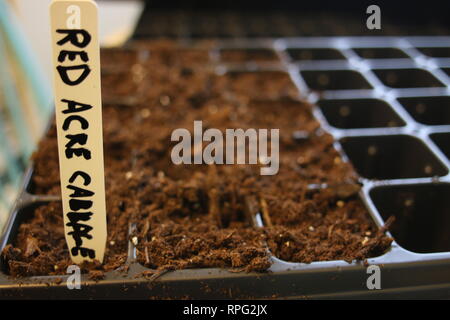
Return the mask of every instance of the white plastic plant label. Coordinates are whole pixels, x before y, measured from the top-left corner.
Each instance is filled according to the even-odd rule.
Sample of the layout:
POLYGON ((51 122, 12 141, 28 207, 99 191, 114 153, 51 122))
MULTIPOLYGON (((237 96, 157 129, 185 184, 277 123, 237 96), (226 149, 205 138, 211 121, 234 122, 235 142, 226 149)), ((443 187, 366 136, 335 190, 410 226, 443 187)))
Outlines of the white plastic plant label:
POLYGON ((92 0, 53 0, 50 9, 54 72, 54 90, 62 200, 63 207, 65 235, 71 257, 74 263, 97 260, 103 262, 107 235, 104 172, 102 124, 102 110, 97 6, 92 0))

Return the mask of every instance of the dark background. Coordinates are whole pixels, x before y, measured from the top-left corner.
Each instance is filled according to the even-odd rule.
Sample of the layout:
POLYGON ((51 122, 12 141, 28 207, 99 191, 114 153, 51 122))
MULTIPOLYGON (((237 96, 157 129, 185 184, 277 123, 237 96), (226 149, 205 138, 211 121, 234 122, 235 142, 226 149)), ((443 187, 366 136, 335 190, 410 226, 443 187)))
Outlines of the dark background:
POLYGON ((255 1, 251 0, 245 1, 192 0, 174 1, 148 0, 143 14, 136 30, 136 37, 191 37, 195 38, 210 37, 267 37, 290 36, 322 36, 345 35, 449 35, 450 1, 436 0, 414 1, 367 1, 361 0, 333 1, 315 0, 309 1, 263 0, 255 1), (382 30, 370 30, 366 29, 367 7, 373 3, 381 7, 382 30))

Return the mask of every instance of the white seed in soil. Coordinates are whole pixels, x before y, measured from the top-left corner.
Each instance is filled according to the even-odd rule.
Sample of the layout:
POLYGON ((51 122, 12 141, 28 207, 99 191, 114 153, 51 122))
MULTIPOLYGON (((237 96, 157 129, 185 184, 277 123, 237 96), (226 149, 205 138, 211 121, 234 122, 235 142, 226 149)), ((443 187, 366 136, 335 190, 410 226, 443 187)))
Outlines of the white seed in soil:
POLYGON ((313 231, 316 229, 312 226, 310 226, 308 227, 309 231, 313 231))
POLYGON ((110 245, 113 246, 115 245, 115 241, 110 241, 110 245))
POLYGON ((366 237, 367 236, 370 236, 372 234, 370 233, 372 232, 369 231, 365 232, 366 237))
POLYGON ((296 161, 299 165, 305 164, 306 160, 306 158, 302 156, 299 156, 296 161))
POLYGON ((129 180, 133 177, 133 173, 130 171, 129 170, 126 174, 126 179, 129 180))
POLYGON ((165 177, 165 173, 162 171, 158 171, 157 175, 158 179, 164 179, 165 177))
POLYGON ((336 205, 340 208, 344 207, 345 203, 344 201, 340 200, 338 201, 337 201, 336 205))
POLYGON ((288 241, 284 244, 288 247, 290 246, 290 242, 288 241))
POLYGON ((163 96, 161 96, 160 99, 160 104, 163 106, 168 106, 170 104, 171 100, 169 96, 165 95, 163 96))
POLYGON ((136 246, 138 243, 138 239, 135 235, 132 239, 132 243, 136 246))
POLYGON ((151 114, 150 110, 146 108, 142 110, 141 111, 141 117, 145 119, 149 117, 151 114))
POLYGON ((144 73, 144 69, 142 65, 138 64, 134 64, 132 67, 132 73, 142 75, 144 73))
POLYGON ((208 107, 208 110, 210 114, 216 114, 218 111, 218 107, 216 105, 212 105, 208 107))
POLYGON ((293 139, 297 141, 305 140, 309 138, 310 136, 310 134, 306 131, 301 130, 297 130, 292 133, 292 135, 293 139))
POLYGON ((365 237, 362 242, 362 245, 365 245, 369 240, 369 238, 367 237, 365 237))

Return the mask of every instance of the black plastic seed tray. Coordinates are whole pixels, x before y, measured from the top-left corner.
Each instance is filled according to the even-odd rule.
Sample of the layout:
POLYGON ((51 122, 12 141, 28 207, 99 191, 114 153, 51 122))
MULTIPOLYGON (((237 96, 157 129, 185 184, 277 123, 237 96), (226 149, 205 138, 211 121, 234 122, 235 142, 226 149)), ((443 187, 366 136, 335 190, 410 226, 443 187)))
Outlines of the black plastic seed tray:
MULTIPOLYGON (((135 276, 149 270, 136 262, 133 244, 129 242, 128 273, 114 271, 106 274, 106 278, 97 282, 89 280, 83 275, 82 290, 67 290, 64 276, 46 276, 15 280, 8 277, 4 263, 0 275, 0 297, 5 298, 201 298, 213 299, 232 298, 450 298, 450 112, 450 79, 446 71, 450 65, 450 37, 350 37, 320 38, 241 39, 220 41, 210 52, 219 73, 240 71, 251 72, 278 71, 289 74, 302 96, 314 104, 314 113, 324 129, 335 137, 335 146, 342 154, 345 161, 351 161, 361 177, 362 188, 360 196, 378 227, 382 227, 389 216, 394 215, 397 221, 391 235, 395 240, 387 253, 363 262, 328 261, 306 264, 283 261, 273 256, 269 274, 235 273, 220 269, 194 269, 168 272, 152 280, 135 276), (233 63, 222 61, 222 53, 230 50, 250 52, 249 57, 262 53, 263 57, 277 56, 278 60, 272 59, 233 63), (369 290, 366 284, 368 277, 367 264, 380 266, 381 270, 381 290, 369 290)), ((1 249, 13 241, 20 223, 33 214, 33 209, 48 201, 57 201, 56 197, 43 197, 31 194, 30 178, 32 173, 31 168, 26 177, 22 194, 15 205, 1 241, 1 249)), ((262 226, 263 221, 257 214, 254 227, 262 226)))

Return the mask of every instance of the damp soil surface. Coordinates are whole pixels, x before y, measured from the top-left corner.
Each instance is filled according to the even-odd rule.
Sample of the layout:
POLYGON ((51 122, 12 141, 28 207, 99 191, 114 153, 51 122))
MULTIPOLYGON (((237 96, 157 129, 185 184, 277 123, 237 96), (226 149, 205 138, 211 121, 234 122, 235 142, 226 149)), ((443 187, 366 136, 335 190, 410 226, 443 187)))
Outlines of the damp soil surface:
MULTIPOLYGON (((107 197, 108 240, 104 264, 86 264, 83 268, 95 279, 101 279, 102 272, 119 269, 126 263, 129 241, 136 243, 137 260, 147 267, 161 271, 188 268, 218 267, 238 271, 265 272, 270 266, 270 253, 286 261, 305 262, 332 260, 361 260, 382 254, 390 247, 391 239, 376 227, 358 196, 358 178, 351 165, 343 161, 333 146, 333 138, 322 131, 311 113, 311 106, 300 99, 296 88, 284 72, 240 72, 217 74, 209 57, 207 45, 192 49, 181 48, 170 42, 140 42, 135 53, 102 52, 102 57, 110 65, 121 65, 123 59, 129 67, 125 77, 122 70, 108 69, 103 75, 103 113, 106 191, 107 197), (171 142, 171 133, 178 128, 185 128, 192 132, 194 120, 203 120, 203 129, 216 128, 223 132, 227 129, 280 129, 280 162, 278 175, 260 175, 261 164, 245 165, 175 165, 171 160, 171 151, 176 142, 171 142), (255 225, 256 214, 262 217, 265 226, 255 225)), ((62 208, 59 202, 41 205, 19 226, 17 238, 1 252, 10 275, 17 277, 65 274, 66 267, 71 263, 64 237, 62 208)), ((33 157, 35 171, 32 180, 32 192, 36 194, 56 195, 60 193, 56 133, 54 124, 41 142, 33 157)))

